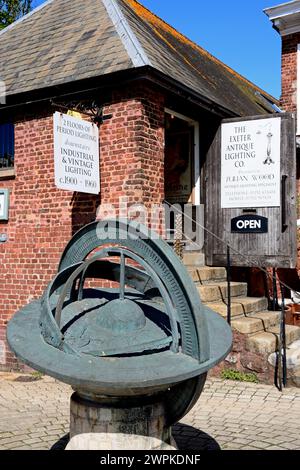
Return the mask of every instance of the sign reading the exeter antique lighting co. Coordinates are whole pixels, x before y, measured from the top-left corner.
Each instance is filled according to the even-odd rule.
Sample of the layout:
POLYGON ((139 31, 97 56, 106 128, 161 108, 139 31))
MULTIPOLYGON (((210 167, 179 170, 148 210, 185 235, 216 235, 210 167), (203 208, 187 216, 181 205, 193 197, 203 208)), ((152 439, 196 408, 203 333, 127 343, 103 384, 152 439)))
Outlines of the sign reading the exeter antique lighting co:
POLYGON ((58 188, 71 191, 95 194, 99 194, 100 190, 99 157, 99 134, 98 127, 94 124, 57 112, 54 115, 54 144, 55 166, 55 183, 58 188))
POLYGON ((221 208, 279 207, 281 200, 280 173, 281 117, 226 123, 222 124, 221 172, 221 208))

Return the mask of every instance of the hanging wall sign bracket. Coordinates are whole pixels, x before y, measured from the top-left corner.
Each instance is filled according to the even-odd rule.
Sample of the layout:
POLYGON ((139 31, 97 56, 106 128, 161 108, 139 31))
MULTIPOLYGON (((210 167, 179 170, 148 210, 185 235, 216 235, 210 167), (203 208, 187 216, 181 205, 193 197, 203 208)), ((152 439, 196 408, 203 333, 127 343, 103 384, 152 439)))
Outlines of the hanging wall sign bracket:
POLYGON ((64 111, 74 111, 85 115, 90 117, 92 122, 93 122, 99 126, 103 124, 107 120, 111 119, 113 115, 109 114, 105 115, 103 110, 103 106, 98 105, 95 101, 87 102, 75 102, 65 103, 67 102, 61 103, 55 103, 52 99, 50 102, 52 106, 56 107, 59 110, 64 111))

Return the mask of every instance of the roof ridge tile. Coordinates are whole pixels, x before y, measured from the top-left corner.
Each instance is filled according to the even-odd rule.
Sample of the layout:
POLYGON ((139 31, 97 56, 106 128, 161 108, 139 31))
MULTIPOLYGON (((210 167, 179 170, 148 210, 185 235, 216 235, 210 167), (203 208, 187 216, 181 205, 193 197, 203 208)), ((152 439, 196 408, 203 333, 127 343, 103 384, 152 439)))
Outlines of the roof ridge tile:
POLYGON ((113 23, 116 30, 132 62, 135 67, 139 67, 147 65, 151 66, 151 63, 141 44, 128 23, 119 6, 117 0, 102 0, 102 4, 103 3, 110 18, 113 23))

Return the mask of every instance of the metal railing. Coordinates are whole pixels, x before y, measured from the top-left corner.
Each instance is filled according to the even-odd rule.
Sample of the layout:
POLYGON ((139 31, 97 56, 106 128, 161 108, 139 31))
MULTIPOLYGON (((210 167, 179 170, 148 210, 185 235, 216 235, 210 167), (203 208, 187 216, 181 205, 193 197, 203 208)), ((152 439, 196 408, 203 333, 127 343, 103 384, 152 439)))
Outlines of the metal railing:
MULTIPOLYGON (((248 257, 231 246, 226 240, 222 239, 195 220, 177 208, 166 201, 163 202, 173 210, 182 216, 182 219, 187 218, 202 230, 223 244, 227 246, 227 263, 226 267, 227 277, 227 320, 230 325, 231 323, 231 284, 232 280, 231 271, 231 254, 232 252, 244 259, 248 266, 258 268, 272 283, 273 292, 272 303, 273 311, 279 311, 279 306, 277 290, 277 284, 279 284, 281 293, 281 303, 280 326, 280 330, 277 336, 277 345, 274 381, 275 386, 281 391, 287 384, 287 371, 286 348, 286 329, 285 306, 284 288, 293 291, 300 296, 300 292, 297 292, 288 285, 277 278, 276 268, 273 268, 272 274, 264 267, 255 265, 248 257)), ((189 239, 185 234, 185 239, 197 245, 196 241, 189 239)), ((200 249, 203 248, 199 245, 200 249)))

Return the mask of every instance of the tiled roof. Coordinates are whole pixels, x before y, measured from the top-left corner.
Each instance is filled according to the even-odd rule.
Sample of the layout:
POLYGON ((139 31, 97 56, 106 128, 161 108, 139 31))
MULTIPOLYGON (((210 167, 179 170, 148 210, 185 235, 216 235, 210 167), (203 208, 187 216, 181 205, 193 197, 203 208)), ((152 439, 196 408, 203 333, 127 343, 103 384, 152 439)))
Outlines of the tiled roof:
POLYGON ((0 34, 0 79, 5 81, 8 96, 88 78, 97 77, 114 72, 141 67, 147 65, 152 67, 189 88, 194 92, 238 115, 260 114, 272 109, 265 100, 261 101, 261 95, 267 99, 276 102, 273 98, 181 34, 134 0, 66 0, 49 0, 43 6, 4 30, 0 34))
POLYGON ((98 76, 132 67, 133 65, 112 23, 101 0, 53 0, 46 3, 44 7, 30 15, 14 26, 0 33, 0 78, 5 81, 8 94, 20 93, 68 82, 98 76))

